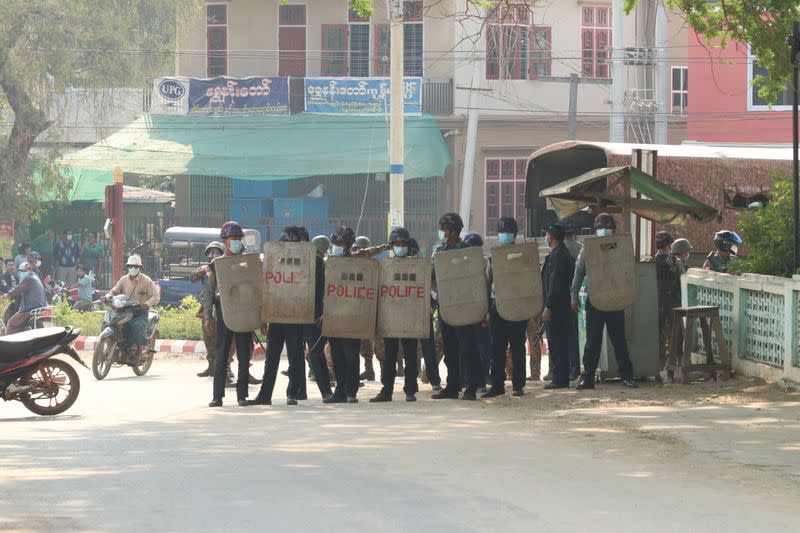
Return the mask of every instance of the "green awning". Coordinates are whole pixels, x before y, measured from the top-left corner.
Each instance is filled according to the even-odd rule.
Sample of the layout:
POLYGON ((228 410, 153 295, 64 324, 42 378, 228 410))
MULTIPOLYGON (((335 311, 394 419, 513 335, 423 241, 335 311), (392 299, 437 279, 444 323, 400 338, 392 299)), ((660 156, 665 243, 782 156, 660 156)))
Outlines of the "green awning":
MULTIPOLYGON (((384 117, 315 115, 302 113, 288 116, 242 116, 220 117, 144 115, 123 129, 94 145, 64 157, 62 163, 75 179, 72 200, 104 199, 104 186, 111 183, 111 173, 116 166, 125 172, 149 175, 176 175, 180 174, 218 176, 256 180, 296 179, 311 176, 374 173, 388 172, 388 122, 384 117)), ((405 118, 405 180, 442 176, 452 160, 436 120, 429 116, 405 118)))
POLYGON ((631 211, 645 219, 664 224, 675 225, 683 224, 688 216, 704 223, 721 216, 718 210, 660 181, 643 171, 631 166, 598 168, 540 191, 540 197, 548 198, 559 218, 563 219, 591 205, 601 207, 613 206, 621 209, 625 199, 622 194, 608 191, 617 189, 619 185, 615 186, 615 180, 621 180, 627 171, 629 173, 631 189, 641 194, 645 198, 630 198, 631 211), (591 185, 605 180, 611 185, 601 190, 591 185))

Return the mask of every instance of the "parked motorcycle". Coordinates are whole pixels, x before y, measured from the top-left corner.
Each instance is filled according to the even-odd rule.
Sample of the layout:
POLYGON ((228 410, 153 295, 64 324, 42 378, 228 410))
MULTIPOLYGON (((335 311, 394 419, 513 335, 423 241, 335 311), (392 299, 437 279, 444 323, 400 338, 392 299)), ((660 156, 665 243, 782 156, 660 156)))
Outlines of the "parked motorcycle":
POLYGON ((72 366, 65 361, 52 358, 63 353, 85 367, 85 365, 71 344, 80 334, 80 330, 69 327, 51 327, 0 337, 0 395, 5 401, 18 400, 29 410, 37 415, 56 415, 62 413, 71 407, 77 399, 80 389, 80 382, 78 374, 72 366))
POLYGON ((144 376, 148 371, 154 358, 157 327, 160 317, 158 313, 152 310, 148 312, 148 323, 146 331, 149 343, 146 349, 136 359, 136 347, 128 343, 124 333, 124 326, 133 319, 134 313, 139 305, 138 301, 125 295, 117 295, 112 298, 102 322, 102 330, 96 345, 92 361, 92 372, 97 380, 103 380, 108 374, 112 366, 131 366, 136 376, 144 376))

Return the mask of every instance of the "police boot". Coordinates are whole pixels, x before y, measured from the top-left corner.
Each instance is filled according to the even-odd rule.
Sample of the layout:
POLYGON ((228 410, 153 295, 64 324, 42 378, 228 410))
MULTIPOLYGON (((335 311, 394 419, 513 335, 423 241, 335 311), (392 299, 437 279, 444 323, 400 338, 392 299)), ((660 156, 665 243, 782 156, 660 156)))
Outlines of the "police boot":
POLYGON ((210 361, 209 359, 207 368, 203 371, 197 374, 197 377, 213 377, 214 373, 214 363, 211 359, 210 361))
POLYGON ((375 381, 375 374, 373 366, 373 357, 369 357, 364 358, 365 366, 365 370, 359 377, 360 380, 375 381))
POLYGON ((248 383, 251 385, 258 385, 262 383, 262 380, 256 378, 250 374, 248 372, 248 383))

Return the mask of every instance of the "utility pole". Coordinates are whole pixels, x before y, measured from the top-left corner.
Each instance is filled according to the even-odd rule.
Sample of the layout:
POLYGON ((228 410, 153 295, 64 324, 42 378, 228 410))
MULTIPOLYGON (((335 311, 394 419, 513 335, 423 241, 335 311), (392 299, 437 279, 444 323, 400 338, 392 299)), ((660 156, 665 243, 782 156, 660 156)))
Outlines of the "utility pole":
POLYGON ((111 214, 112 222, 111 256, 112 256, 112 279, 117 280, 125 274, 123 269, 126 259, 124 256, 124 222, 123 181, 124 175, 123 170, 119 167, 115 167, 112 173, 112 210, 111 214))
POLYGON ((611 110, 609 138, 611 142, 622 143, 625 139, 624 93, 625 89, 624 40, 624 15, 623 6, 624 0, 612 0, 611 7, 612 39, 611 98, 611 110))
POLYGON ((403 0, 390 0, 389 6, 390 10, 390 136, 389 163, 390 183, 389 198, 389 227, 404 226, 404 73, 404 45, 403 0))
POLYGON ((667 31, 667 20, 665 8, 661 1, 654 1, 654 7, 656 11, 655 23, 655 44, 656 48, 655 59, 655 99, 657 104, 655 119, 655 144, 668 144, 668 125, 667 120, 668 106, 667 102, 668 86, 668 69, 666 53, 667 31))
POLYGON ((577 140, 577 100, 579 79, 577 73, 571 73, 569 83, 570 83, 569 92, 568 115, 568 129, 567 140, 577 140))

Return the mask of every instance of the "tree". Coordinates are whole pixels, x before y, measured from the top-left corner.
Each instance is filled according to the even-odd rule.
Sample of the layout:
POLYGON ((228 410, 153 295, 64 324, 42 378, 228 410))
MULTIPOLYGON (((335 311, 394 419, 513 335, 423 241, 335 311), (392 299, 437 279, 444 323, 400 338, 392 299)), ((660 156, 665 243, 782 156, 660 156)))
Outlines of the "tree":
POLYGON ((164 176, 154 175, 152 176, 141 176, 139 180, 140 185, 145 188, 165 192, 175 192, 175 176, 164 176))
MULTIPOLYGON (((792 34, 794 21, 800 20, 800 4, 792 0, 664 0, 667 9, 681 13, 687 24, 706 39, 709 47, 725 47, 732 41, 749 45, 760 66, 766 69, 768 76, 757 75, 753 82, 760 96, 770 103, 775 102, 780 94, 791 80, 792 68, 790 56, 790 48, 785 39, 792 34)), ((629 12, 638 4, 640 0, 625 0, 625 9, 629 12)))
POLYGON ((744 244, 749 251, 747 256, 738 259, 730 264, 729 269, 731 273, 741 273, 746 272, 789 277, 793 272, 794 247, 792 183, 790 179, 775 172, 769 204, 752 211, 741 214, 739 226, 744 244))
POLYGON ((174 45, 177 17, 199 13, 198 0, 72 0, 66 3, 60 0, 1 0, 0 5, 0 115, 14 119, 10 129, 0 129, 0 218, 26 222, 37 218, 43 197, 66 200, 72 184, 56 167, 57 151, 32 155, 33 144, 52 124, 48 112, 54 96, 69 88, 104 88, 139 86, 146 77, 162 73, 170 62, 174 45))

